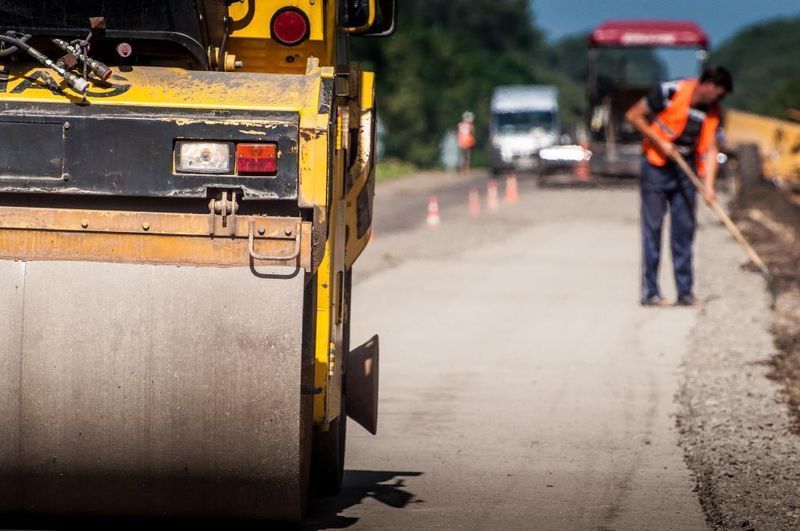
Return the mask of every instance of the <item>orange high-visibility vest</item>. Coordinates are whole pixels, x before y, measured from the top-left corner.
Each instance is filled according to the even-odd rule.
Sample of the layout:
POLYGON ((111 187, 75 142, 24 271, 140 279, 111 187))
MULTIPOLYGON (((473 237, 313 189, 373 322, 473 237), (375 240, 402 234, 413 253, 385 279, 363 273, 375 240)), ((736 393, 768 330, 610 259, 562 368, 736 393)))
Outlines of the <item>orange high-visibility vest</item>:
MULTIPOLYGON (((676 92, 663 111, 658 114, 649 128, 660 138, 672 143, 681 136, 687 124, 691 107, 691 98, 698 84, 698 79, 686 79, 679 82, 676 92)), ((711 106, 704 121, 697 144, 695 154, 695 162, 698 172, 701 176, 705 173, 704 169, 703 158, 715 140, 720 121, 718 106, 711 106)), ((643 151, 648 161, 655 166, 664 166, 668 160, 658 151, 650 140, 645 137, 643 144, 643 151)))
POLYGON ((457 143, 460 149, 470 149, 474 147, 476 143, 473 124, 463 121, 458 124, 457 133, 457 143))

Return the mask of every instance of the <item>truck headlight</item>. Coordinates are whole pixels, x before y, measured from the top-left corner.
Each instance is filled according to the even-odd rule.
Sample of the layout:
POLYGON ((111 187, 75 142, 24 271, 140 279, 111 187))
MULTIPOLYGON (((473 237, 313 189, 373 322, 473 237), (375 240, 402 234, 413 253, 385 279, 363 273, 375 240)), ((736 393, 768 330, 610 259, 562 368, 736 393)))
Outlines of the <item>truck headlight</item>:
POLYGON ((217 174, 233 174, 233 143, 201 142, 181 141, 176 144, 176 159, 175 164, 177 172, 182 173, 217 174))
POLYGON ((571 145, 567 146, 555 146, 541 149, 538 156, 543 160, 549 162, 575 162, 588 161, 591 159, 592 153, 581 146, 577 145, 571 145))

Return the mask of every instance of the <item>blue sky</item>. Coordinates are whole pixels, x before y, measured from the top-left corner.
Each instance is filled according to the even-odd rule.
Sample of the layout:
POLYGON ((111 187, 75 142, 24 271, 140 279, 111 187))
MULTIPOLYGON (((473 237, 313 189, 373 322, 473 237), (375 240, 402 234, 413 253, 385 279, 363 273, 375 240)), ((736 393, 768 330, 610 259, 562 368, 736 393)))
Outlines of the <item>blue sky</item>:
POLYGON ((692 19, 698 22, 708 33, 714 46, 734 33, 740 28, 758 21, 779 16, 800 15, 800 1, 796 0, 532 0, 533 9, 537 22, 547 33, 548 39, 557 39, 566 35, 587 30, 609 18, 647 18, 692 19))

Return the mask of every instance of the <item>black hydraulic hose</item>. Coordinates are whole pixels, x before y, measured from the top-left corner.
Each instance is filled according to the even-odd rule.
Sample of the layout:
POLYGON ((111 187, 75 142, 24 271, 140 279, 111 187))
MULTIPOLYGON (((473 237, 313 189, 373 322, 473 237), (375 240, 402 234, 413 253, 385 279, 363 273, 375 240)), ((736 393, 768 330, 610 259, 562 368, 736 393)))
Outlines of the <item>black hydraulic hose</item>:
POLYGON ((217 60, 217 66, 216 70, 221 73, 225 68, 225 57, 230 31, 230 17, 228 5, 226 3, 225 9, 226 13, 223 21, 224 27, 224 34, 219 48, 217 60))
POLYGON ((225 55, 225 50, 227 46, 228 36, 227 30, 224 36, 219 49, 217 61, 218 62, 216 70, 221 73, 224 69, 225 55))
MULTIPOLYGON (((12 46, 7 48, 0 50, 0 58, 8 57, 18 52, 20 49, 16 46, 12 46)), ((33 36, 29 35, 25 35, 19 38, 22 42, 26 42, 33 36)), ((10 33, 6 35, 11 36, 10 33)))
POLYGON ((74 90, 80 94, 85 94, 89 86, 89 82, 81 77, 74 74, 57 64, 45 55, 23 41, 23 40, 5 35, 0 35, 0 42, 4 42, 16 47, 25 52, 42 64, 56 71, 74 90))

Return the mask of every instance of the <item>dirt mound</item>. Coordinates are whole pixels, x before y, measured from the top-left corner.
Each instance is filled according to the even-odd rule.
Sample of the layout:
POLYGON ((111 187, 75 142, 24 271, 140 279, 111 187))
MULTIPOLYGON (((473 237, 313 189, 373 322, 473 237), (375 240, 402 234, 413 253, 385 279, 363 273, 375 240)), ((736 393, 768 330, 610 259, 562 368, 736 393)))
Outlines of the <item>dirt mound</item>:
POLYGON ((772 288, 775 299, 775 322, 773 329, 779 354, 772 359, 773 369, 769 376, 786 386, 786 397, 796 422, 795 431, 800 433, 800 207, 783 192, 768 183, 747 187, 733 204, 734 216, 745 234, 768 265, 773 276, 772 288))

